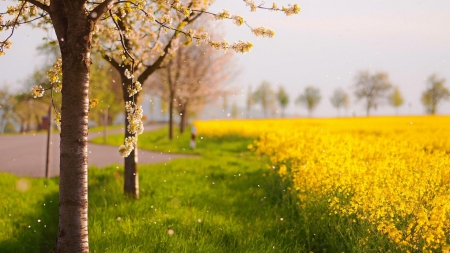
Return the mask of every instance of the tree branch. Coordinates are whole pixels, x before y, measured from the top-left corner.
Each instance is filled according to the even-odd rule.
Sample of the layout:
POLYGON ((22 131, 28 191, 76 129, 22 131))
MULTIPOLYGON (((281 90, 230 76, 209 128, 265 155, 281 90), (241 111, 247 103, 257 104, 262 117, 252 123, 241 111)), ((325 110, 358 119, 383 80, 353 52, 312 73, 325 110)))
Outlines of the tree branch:
MULTIPOLYGON (((149 76, 155 71, 161 68, 161 64, 162 64, 172 45, 173 38, 174 39, 177 35, 176 31, 174 34, 167 45, 165 46, 164 51, 164 55, 159 56, 157 60, 152 64, 146 67, 145 71, 138 77, 138 81, 142 84, 144 84, 144 83, 149 76)), ((187 16, 183 21, 183 22, 187 22, 189 24, 196 20, 196 19, 200 17, 201 13, 197 14, 194 18, 190 19, 187 16)), ((177 31, 177 28, 173 30, 177 31)))
POLYGON ((105 54, 101 54, 102 58, 107 61, 120 73, 122 69, 120 66, 120 64, 111 57, 109 57, 109 56, 105 54))
POLYGON ((171 47, 172 42, 175 36, 173 36, 170 41, 166 46, 164 49, 164 54, 158 57, 158 59, 152 64, 148 66, 146 66, 146 69, 139 75, 138 80, 141 84, 143 84, 149 76, 157 70, 160 66, 164 60, 168 52, 171 47))
POLYGON ((105 1, 101 3, 97 6, 90 12, 89 17, 95 22, 96 22, 107 12, 111 9, 114 4, 114 1, 116 0, 105 0, 105 1))
POLYGON ((42 3, 37 1, 38 0, 25 0, 25 1, 30 3, 43 10, 47 12, 48 14, 50 11, 50 7, 42 3))

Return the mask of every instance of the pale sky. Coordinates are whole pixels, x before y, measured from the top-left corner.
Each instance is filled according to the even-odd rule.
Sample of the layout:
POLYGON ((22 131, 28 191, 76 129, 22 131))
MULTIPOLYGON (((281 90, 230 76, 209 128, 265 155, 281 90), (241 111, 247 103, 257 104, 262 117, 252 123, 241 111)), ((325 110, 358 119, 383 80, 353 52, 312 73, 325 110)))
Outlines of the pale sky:
MULTIPOLYGON (((242 0, 217 0, 210 10, 217 11, 227 9, 233 14, 240 14, 254 27, 263 26, 273 29, 276 33, 274 38, 255 38, 247 27, 238 27, 227 21, 219 21, 226 34, 226 39, 231 42, 239 40, 251 41, 255 46, 250 53, 237 56, 240 73, 233 85, 244 91, 234 98, 241 108, 245 108, 245 98, 249 84, 254 88, 264 80, 270 81, 275 90, 281 83, 289 93, 291 102, 286 112, 303 116, 307 114, 306 109, 294 105, 294 101, 307 85, 313 85, 321 89, 322 101, 313 115, 319 117, 336 117, 336 111, 329 102, 329 98, 335 88, 341 87, 350 93, 351 103, 348 114, 364 115, 365 110, 362 102, 357 103, 350 88, 355 74, 358 70, 383 71, 389 74, 391 82, 399 87, 405 99, 405 105, 400 108, 400 114, 423 114, 424 110, 420 100, 421 93, 425 88, 425 79, 433 73, 447 79, 446 87, 450 88, 450 0, 429 0, 425 1, 407 0, 373 0, 369 1, 343 0, 339 1, 331 0, 286 0, 276 1, 278 5, 286 5, 290 3, 298 3, 302 10, 300 14, 288 17, 281 13, 259 10, 255 13, 251 13, 242 0)), ((36 49, 45 35, 39 30, 34 30, 22 25, 14 35, 12 49, 8 50, 5 56, 0 57, 0 85, 7 83, 15 87, 41 63, 42 58, 36 57, 36 49)), ((386 105, 373 112, 374 115, 394 115, 394 109, 386 105)), ((438 110, 439 114, 450 114, 450 101, 440 104, 438 110)), ((6 2, 0 1, 0 11, 5 10, 6 2)), ((0 39, 7 35, 2 31, 0 39)), ((272 2, 266 2, 269 7, 272 2)))

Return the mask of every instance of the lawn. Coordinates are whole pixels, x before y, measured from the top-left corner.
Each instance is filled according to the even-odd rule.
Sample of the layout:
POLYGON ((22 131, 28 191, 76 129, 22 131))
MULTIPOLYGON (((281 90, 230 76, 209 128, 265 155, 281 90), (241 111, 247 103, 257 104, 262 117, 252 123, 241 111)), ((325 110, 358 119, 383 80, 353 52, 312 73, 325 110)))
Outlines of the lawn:
MULTIPOLYGON (((174 141, 170 142, 166 139, 167 129, 141 134, 139 141, 140 148, 169 152, 199 154, 200 158, 175 160, 169 163, 139 166, 140 178, 140 199, 136 201, 123 196, 123 167, 113 166, 101 169, 89 167, 89 222, 90 248, 91 252, 308 252, 305 239, 305 234, 295 202, 296 197, 289 194, 287 183, 282 181, 275 171, 266 167, 266 161, 254 155, 247 147, 253 140, 246 138, 230 137, 198 139, 198 148, 194 151, 189 149, 189 133, 175 136, 174 141)), ((57 233, 58 177, 49 180, 22 178, 3 173, 0 178, 0 196, 2 203, 0 210, 0 252, 48 252, 53 247, 57 233)), ((108 143, 118 145, 124 140, 119 136, 109 136, 108 143)))

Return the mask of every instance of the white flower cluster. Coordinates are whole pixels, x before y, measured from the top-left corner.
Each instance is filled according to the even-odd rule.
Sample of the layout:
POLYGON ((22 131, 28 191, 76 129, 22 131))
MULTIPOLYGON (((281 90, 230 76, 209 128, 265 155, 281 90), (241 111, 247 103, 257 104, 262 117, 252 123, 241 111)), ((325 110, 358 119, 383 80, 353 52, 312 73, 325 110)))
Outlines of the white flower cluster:
POLYGON ((142 90, 142 86, 140 82, 138 81, 137 81, 133 84, 135 85, 129 85, 127 88, 128 94, 129 92, 129 97, 131 97, 138 93, 138 92, 142 90))
POLYGON ((224 9, 224 11, 222 12, 220 12, 215 15, 214 14, 214 19, 216 20, 220 20, 230 18, 230 14, 229 11, 224 9))
POLYGON ((234 15, 230 18, 232 19, 234 24, 238 26, 242 26, 240 25, 244 24, 244 21, 243 17, 236 15, 234 15))
POLYGON ((231 48, 232 49, 239 53, 245 53, 250 51, 253 46, 254 45, 250 42, 239 41, 232 44, 231 48))
POLYGON ((273 30, 263 27, 259 27, 251 30, 254 35, 258 36, 267 37, 271 38, 274 37, 275 33, 273 30))
POLYGON ((58 130, 61 131, 61 114, 58 112, 57 111, 54 117, 54 121, 56 122, 58 130))
POLYGON ((142 119, 143 115, 143 111, 141 106, 137 107, 133 102, 129 101, 127 102, 126 103, 125 107, 127 114, 127 119, 129 123, 127 130, 130 134, 136 134, 138 135, 142 133, 144 129, 142 119))
POLYGON ((144 129, 142 119, 143 115, 143 111, 141 106, 137 107, 134 102, 128 101, 125 103, 125 107, 129 124, 127 128, 127 132, 135 136, 126 137, 124 145, 119 146, 119 151, 122 157, 127 157, 134 149, 137 142, 137 135, 141 134, 144 129))
POLYGON ((235 25, 240 26, 243 24, 244 24, 244 18, 238 15, 230 15, 229 11, 227 10, 222 11, 224 12, 220 12, 214 15, 214 20, 231 19, 235 25))
POLYGON ((162 16, 160 22, 164 24, 168 24, 170 25, 173 21, 172 17, 169 16, 171 15, 166 14, 162 16))
POLYGON ((134 149, 134 147, 136 143, 137 142, 135 137, 127 137, 125 140, 125 144, 120 146, 119 149, 119 151, 122 157, 127 157, 134 149))
POLYGON ((239 53, 246 53, 250 51, 253 46, 254 45, 250 42, 239 41, 234 43, 230 47, 230 44, 226 41, 217 42, 213 41, 209 41, 210 46, 211 46, 216 49, 222 50, 225 52, 229 49, 231 49, 239 53))
POLYGON ((189 29, 186 30, 186 32, 187 36, 192 37, 194 37, 196 32, 195 30, 189 28, 189 29))
POLYGON ((172 8, 183 14, 185 17, 189 17, 190 16, 192 11, 191 11, 189 7, 185 6, 183 6, 179 0, 174 0, 174 2, 172 4, 172 8))
POLYGON ((219 50, 223 50, 225 53, 229 47, 229 43, 226 41, 214 42, 216 41, 209 41, 210 46, 211 46, 216 49, 219 50))
POLYGON ((204 42, 210 42, 209 39, 210 41, 210 37, 208 33, 206 32, 201 33, 198 37, 197 35, 197 46, 201 45, 203 41, 204 42))
POLYGON ((124 74, 128 79, 130 79, 134 78, 134 75, 132 74, 131 73, 128 69, 125 69, 124 74))
POLYGON ((38 86, 33 86, 31 90, 32 95, 34 98, 41 97, 43 96, 45 91, 43 87, 40 85, 38 86))
POLYGON ((248 7, 249 5, 250 7, 252 12, 255 12, 257 8, 257 6, 254 2, 254 0, 244 0, 244 1, 248 7))
POLYGON ((53 63, 53 67, 47 71, 47 76, 55 92, 61 92, 62 88, 62 79, 61 81, 62 75, 62 58, 61 56, 53 63))
POLYGON ((286 16, 291 16, 293 14, 298 14, 300 11, 301 10, 299 6, 297 5, 299 4, 296 4, 292 5, 288 5, 288 7, 284 7, 283 5, 282 10, 284 12, 286 16))
POLYGON ((284 6, 280 9, 277 5, 276 3, 273 3, 271 8, 269 8, 263 7, 264 2, 260 5, 256 5, 254 1, 255 0, 244 0, 244 1, 248 7, 249 6, 252 12, 254 12, 258 9, 257 8, 269 9, 272 11, 282 11, 284 12, 286 16, 290 16, 294 14, 298 14, 300 11, 301 10, 298 4, 290 5, 287 6, 289 7, 284 7, 284 6))

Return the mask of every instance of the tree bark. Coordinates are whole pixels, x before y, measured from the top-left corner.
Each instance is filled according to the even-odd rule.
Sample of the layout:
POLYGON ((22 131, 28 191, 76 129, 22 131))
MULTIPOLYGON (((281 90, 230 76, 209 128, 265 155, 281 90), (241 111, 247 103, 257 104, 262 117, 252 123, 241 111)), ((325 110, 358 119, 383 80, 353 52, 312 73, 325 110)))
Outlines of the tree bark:
MULTIPOLYGON (((139 186, 138 163, 138 145, 136 144, 133 151, 128 156, 124 158, 124 194, 131 197, 139 200, 139 186)), ((121 78, 123 85, 122 87, 124 103, 129 102, 134 102, 137 106, 138 102, 138 93, 131 97, 129 95, 127 88, 131 83, 131 80, 124 76, 124 71, 121 71, 121 78)), ((134 135, 129 133, 127 129, 130 123, 127 117, 126 118, 127 113, 125 109, 125 138, 130 137, 134 137, 134 135)))
POLYGON ((89 100, 88 94, 89 90, 90 56, 91 47, 90 42, 93 29, 93 22, 88 19, 85 12, 85 7, 83 3, 74 1, 67 5, 57 1, 52 1, 50 13, 60 46, 62 57, 62 67, 63 79, 61 116, 60 165, 59 212, 59 228, 55 252, 89 252, 88 239, 88 188, 87 182, 88 178, 87 171, 88 164, 87 147, 89 100))

